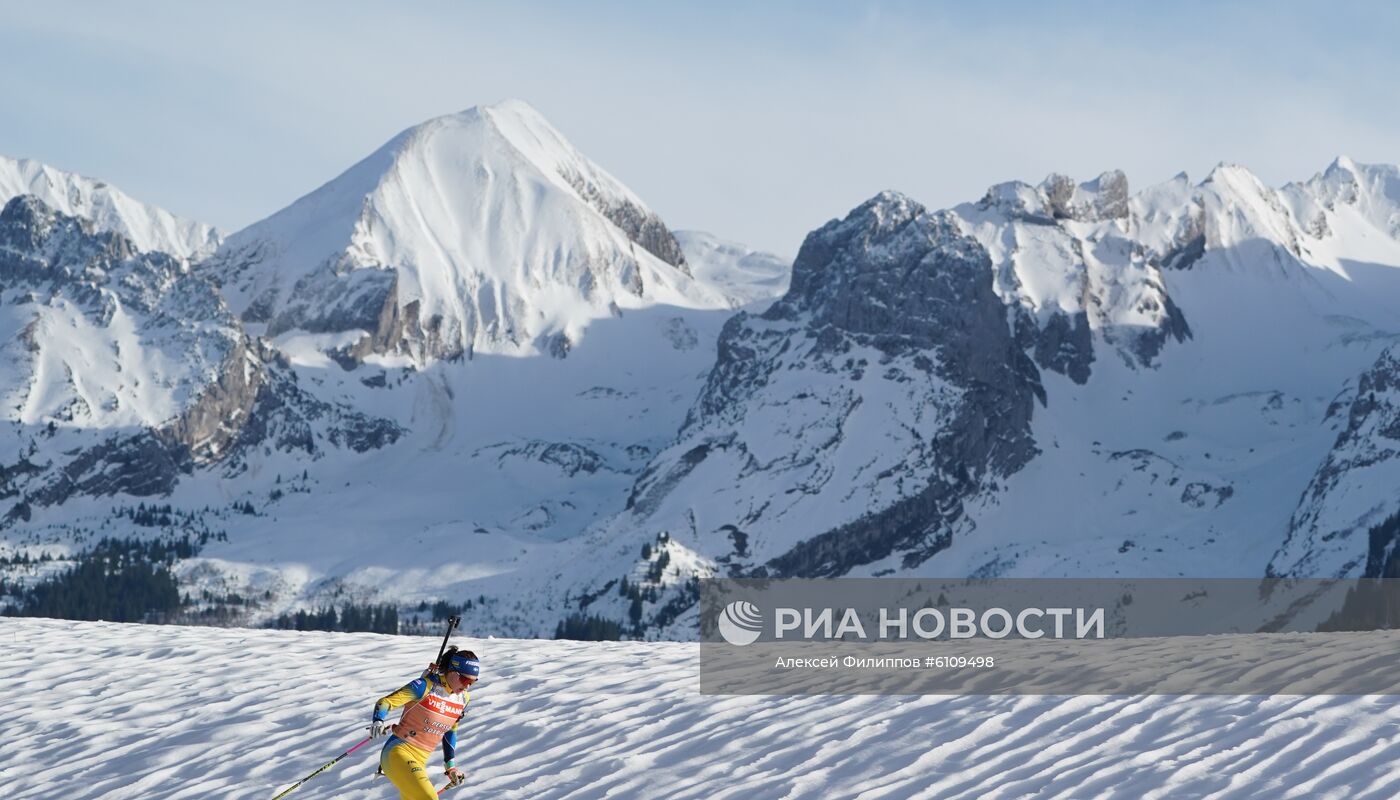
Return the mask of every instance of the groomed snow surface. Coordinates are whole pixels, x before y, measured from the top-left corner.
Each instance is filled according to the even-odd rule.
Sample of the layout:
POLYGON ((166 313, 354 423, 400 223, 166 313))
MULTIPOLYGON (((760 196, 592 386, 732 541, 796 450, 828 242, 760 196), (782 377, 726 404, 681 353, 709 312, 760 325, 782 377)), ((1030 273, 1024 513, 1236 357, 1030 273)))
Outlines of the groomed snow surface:
MULTIPOLYGON (((1396 700, 1386 697, 1054 697, 711 697, 698 694, 698 646, 690 643, 596 643, 456 638, 454 643, 477 650, 485 669, 463 727, 458 760, 471 777, 463 798, 1000 798, 1393 797, 1400 793, 1400 771, 1393 763, 1400 718, 1396 700)), ((7 703, 0 773, 7 800, 209 798, 266 799, 360 741, 374 700, 415 676, 439 646, 433 638, 150 626, 7 618, 0 621, 0 694, 7 703)), ((377 747, 367 746, 293 792, 289 800, 394 798, 395 790, 374 772, 377 747)))

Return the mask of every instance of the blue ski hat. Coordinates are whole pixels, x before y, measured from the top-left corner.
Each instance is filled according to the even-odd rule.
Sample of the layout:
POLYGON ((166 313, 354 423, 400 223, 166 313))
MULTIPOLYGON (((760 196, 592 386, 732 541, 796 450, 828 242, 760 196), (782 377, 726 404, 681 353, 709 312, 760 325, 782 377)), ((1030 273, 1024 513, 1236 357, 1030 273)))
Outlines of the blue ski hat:
POLYGON ((452 653, 447 666, 447 671, 453 671, 463 675, 475 677, 479 677, 480 673, 480 662, 464 653, 452 653))

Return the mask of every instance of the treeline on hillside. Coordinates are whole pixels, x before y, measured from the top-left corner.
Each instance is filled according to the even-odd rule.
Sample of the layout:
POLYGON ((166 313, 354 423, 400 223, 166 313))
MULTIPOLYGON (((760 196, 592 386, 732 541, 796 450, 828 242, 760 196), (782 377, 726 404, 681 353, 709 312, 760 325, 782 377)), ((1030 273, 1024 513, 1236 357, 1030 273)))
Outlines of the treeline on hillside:
MULTIPOLYGON (((194 596, 183 594, 172 569, 177 561, 194 557, 213 536, 206 532, 148 539, 105 537, 89 550, 64 559, 47 552, 0 557, 0 567, 23 567, 28 573, 59 561, 73 563, 36 581, 0 580, 0 615, 125 622, 228 625, 246 621, 249 613, 272 595, 257 599, 236 594, 216 595, 206 590, 194 596)), ((399 633, 398 608, 388 604, 346 604, 339 607, 283 614, 265 627, 310 631, 399 633)), ((180 515, 169 506, 141 506, 121 513, 135 523, 160 525, 180 515)), ((461 613, 463 607, 440 602, 430 608, 435 616, 461 613)))
POLYGON ((1367 564, 1362 579, 1349 589, 1342 608, 1317 628, 1321 631, 1361 631, 1400 628, 1400 581, 1394 580, 1400 577, 1400 513, 1396 513, 1368 530, 1369 550, 1367 564))
POLYGON ((199 543, 186 535, 178 539, 146 540, 108 537, 101 540, 92 549, 77 556, 75 564, 33 585, 0 582, 0 596, 16 596, 19 602, 7 604, 0 613, 7 616, 30 616, 125 622, 165 622, 182 609, 183 601, 171 567, 177 558, 189 558, 198 552, 199 543))
POLYGON ((554 639, 562 639, 588 641, 613 641, 620 640, 622 635, 622 626, 617 622, 600 616, 573 613, 558 623, 554 633, 554 639))
POLYGON ((366 632, 397 634, 399 626, 398 609, 390 604, 368 604, 364 605, 346 604, 338 610, 332 607, 316 611, 298 611, 292 614, 281 614, 266 627, 279 629, 303 631, 366 632))
POLYGON ((1400 540, 1400 513, 1396 513, 1368 530, 1368 540, 1369 548, 1367 566, 1364 574, 1365 578, 1395 578, 1400 577, 1400 540))

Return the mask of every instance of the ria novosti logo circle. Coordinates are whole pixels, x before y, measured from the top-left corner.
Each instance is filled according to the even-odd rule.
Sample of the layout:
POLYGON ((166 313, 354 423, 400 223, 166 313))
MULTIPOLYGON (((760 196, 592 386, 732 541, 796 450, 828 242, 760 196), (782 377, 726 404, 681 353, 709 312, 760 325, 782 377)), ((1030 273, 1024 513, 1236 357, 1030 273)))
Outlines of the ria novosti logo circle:
POLYGON ((759 638, 761 631, 762 615, 757 606, 747 601, 736 601, 728 604, 719 615, 718 624, 719 631, 724 640, 733 645, 744 646, 751 644, 759 638))

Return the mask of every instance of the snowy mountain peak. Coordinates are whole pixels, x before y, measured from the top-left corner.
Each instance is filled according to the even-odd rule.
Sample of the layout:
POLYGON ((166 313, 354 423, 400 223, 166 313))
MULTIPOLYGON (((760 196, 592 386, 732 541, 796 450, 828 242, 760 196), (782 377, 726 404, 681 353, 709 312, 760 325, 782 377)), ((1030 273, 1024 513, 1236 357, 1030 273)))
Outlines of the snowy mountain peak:
POLYGON ((1040 189, 1020 181, 1011 181, 995 184, 989 188, 977 205, 981 210, 997 212, 1009 219, 1049 218, 1044 194, 1040 189))
POLYGON ((20 195, 34 195, 46 205, 64 214, 87 220, 98 230, 120 234, 143 252, 161 251, 181 258, 194 260, 214 252, 221 240, 221 234, 212 226, 179 218, 164 210, 138 201, 104 182, 61 170, 31 159, 16 159, 0 156, 0 204, 20 195))
MULTIPOLYGON (((11 198, 0 210, 0 229, 7 233, 3 246, 14 247, 13 239, 17 236, 24 236, 28 245, 37 245, 47 238, 57 220, 43 203, 34 196, 25 194, 11 198)), ((74 224, 82 224, 75 219, 74 224)))
MULTIPOLYGON (((1337 225, 1350 232, 1349 217, 1353 221, 1361 221, 1393 240, 1400 240, 1400 168, 1393 165, 1360 164, 1345 156, 1339 156, 1324 171, 1305 182, 1289 184, 1284 192, 1300 221, 1314 238, 1325 239, 1333 236, 1337 225)), ((1356 255, 1375 256, 1374 252, 1356 255)))
POLYGON ((585 158, 533 109, 518 100, 431 119, 402 133, 338 177, 282 211, 232 236, 204 268, 222 285, 232 307, 248 321, 268 323, 268 333, 348 334, 359 331, 351 356, 405 356, 418 362, 476 352, 549 352, 562 356, 592 319, 659 302, 691 307, 728 306, 722 294, 693 280, 678 242, 659 218, 617 180, 585 158))
POLYGON ((843 575, 855 565, 886 558, 909 565, 920 563, 948 545, 949 527, 963 512, 958 497, 982 482, 1015 472, 1035 454, 1028 430, 1036 401, 1045 399, 1038 374, 1013 337, 1005 305, 993 291, 988 254, 974 239, 961 233, 951 213, 930 212, 904 195, 885 191, 808 235, 794 263, 791 290, 761 315, 740 314, 728 320, 719 338, 715 365, 677 440, 653 459, 636 483, 618 529, 704 532, 693 540, 731 574, 843 575), (919 445, 890 451, 889 442, 906 443, 911 432, 919 445))
POLYGON ((1202 185, 1209 184, 1215 184, 1253 191, 1261 191, 1267 189, 1262 181, 1250 170, 1246 167, 1235 163, 1222 161, 1217 163, 1202 182, 1202 185))
POLYGON ((801 309, 850 330, 865 332, 909 329, 924 312, 915 310, 919 303, 936 301, 962 308, 967 298, 982 292, 991 295, 987 254, 977 241, 959 230, 955 217, 945 211, 929 212, 924 206, 897 192, 884 192, 852 210, 844 219, 832 221, 808 235, 794 263, 791 289, 766 316, 781 318, 801 309), (966 270, 974 276, 957 273, 966 270))
POLYGON ((647 209, 641 199, 615 178, 590 161, 580 152, 534 108, 522 99, 508 99, 495 104, 480 106, 429 120, 406 131, 396 153, 398 160, 424 157, 420 151, 462 145, 454 131, 482 126, 488 129, 491 136, 514 151, 513 156, 524 160, 561 189, 571 191, 621 228, 636 242, 665 262, 685 270, 685 258, 678 244, 656 215, 647 209))
POLYGON ((1350 157, 1343 155, 1339 155, 1332 161, 1323 173, 1325 175, 1332 175, 1340 173, 1346 173, 1355 174, 1357 167, 1355 163, 1350 157))
POLYGON ((924 206, 906 195, 895 190, 884 190, 857 207, 837 224, 846 227, 869 227, 872 234, 883 234, 895 230, 911 221, 926 211, 924 206))
POLYGON ((995 210, 1010 219, 1044 222, 1063 220, 1089 222, 1128 217, 1130 197, 1127 178, 1121 170, 1110 170, 1089 181, 1078 183, 1068 176, 1054 172, 1036 186, 1019 181, 1004 182, 991 187, 977 205, 984 210, 995 210))
POLYGON ((853 209, 845 218, 831 221, 806 237, 793 265, 789 291, 778 305, 785 309, 819 309, 832 304, 833 298, 843 298, 848 292, 861 292, 862 271, 877 265, 882 269, 888 260, 900 257, 894 250, 927 245, 934 241, 956 236, 942 215, 930 216, 923 205, 898 192, 886 190, 853 209), (837 258, 833 248, 836 241, 847 247, 853 241, 861 244, 869 258, 837 258), (917 222, 918 229, 908 236, 895 235, 917 222))

